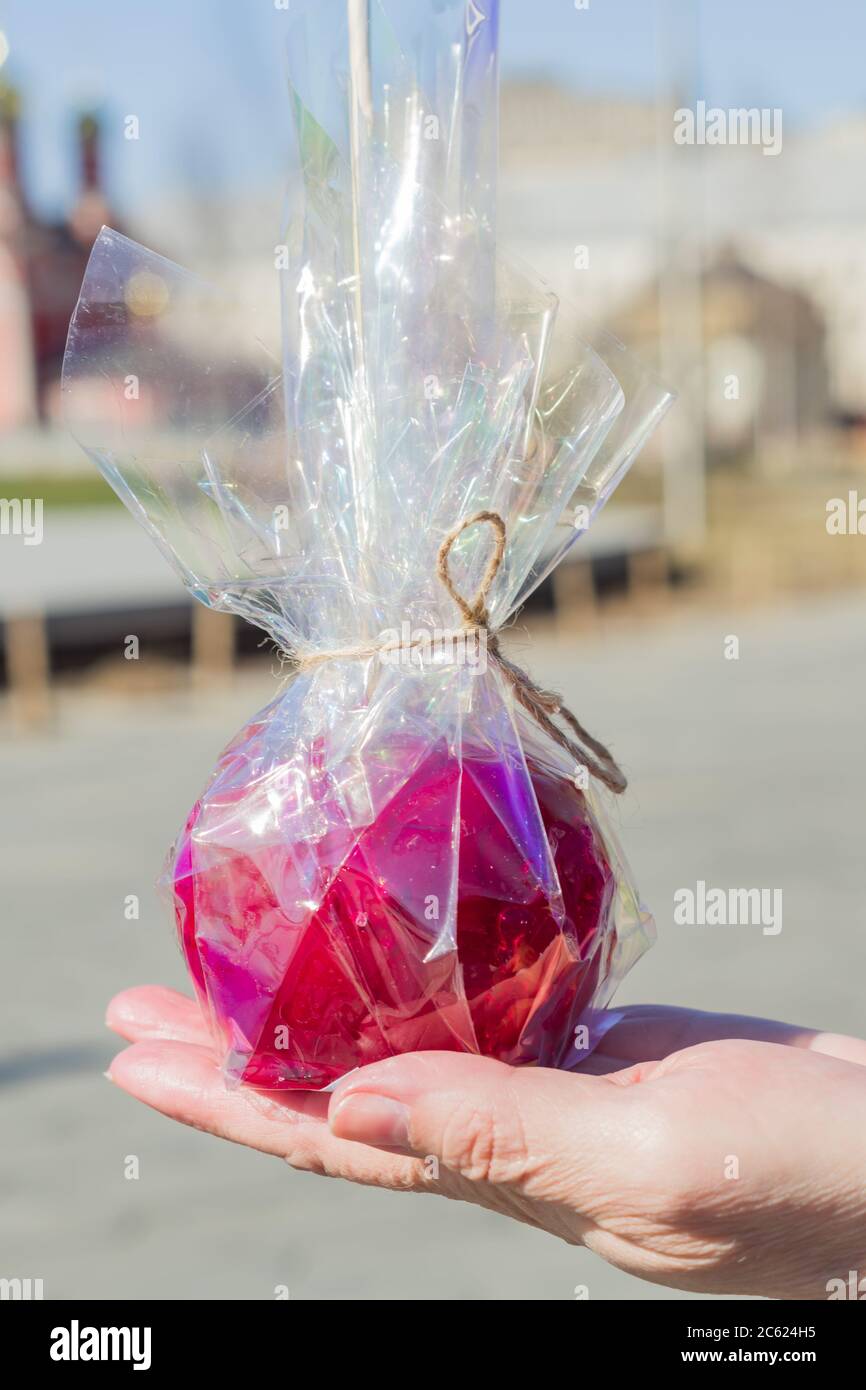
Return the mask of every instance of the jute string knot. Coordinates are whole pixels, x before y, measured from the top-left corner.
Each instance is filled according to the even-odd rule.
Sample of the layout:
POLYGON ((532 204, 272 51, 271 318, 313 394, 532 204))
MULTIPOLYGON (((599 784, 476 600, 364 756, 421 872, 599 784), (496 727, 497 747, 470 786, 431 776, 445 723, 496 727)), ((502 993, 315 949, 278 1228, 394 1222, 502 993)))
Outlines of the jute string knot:
MULTIPOLYGON (((491 630, 487 601, 493 583, 504 560, 507 536, 506 525, 500 514, 490 511, 480 511, 462 520, 445 538, 438 551, 436 571, 440 582, 461 612, 463 631, 484 633, 487 651, 511 687, 517 700, 543 730, 582 767, 616 794, 622 793, 627 785, 626 778, 608 749, 585 729, 556 693, 543 689, 523 670, 502 653, 496 632, 491 630), (495 543, 474 597, 470 600, 459 591, 450 570, 450 555, 454 544, 465 531, 478 524, 487 524, 494 531, 495 543), (568 726, 569 733, 555 723, 556 718, 568 726)), ((302 670, 337 659, 363 658, 380 653, 396 644, 368 644, 301 655, 297 658, 297 669, 302 670)))
POLYGON ((626 788, 628 781, 608 749, 585 729, 556 693, 543 689, 523 670, 502 653, 496 632, 490 630, 487 602, 491 587, 503 562, 507 536, 505 523, 500 514, 490 511, 480 511, 461 522, 446 536, 438 552, 437 577, 461 611, 464 629, 483 631, 486 636, 487 650, 511 686, 517 700, 546 732, 580 764, 614 793, 620 795, 626 788), (486 524, 494 530, 495 543, 474 598, 470 601, 458 590, 450 571, 450 553, 457 539, 468 529, 476 524, 486 524), (552 721, 558 718, 572 730, 573 738, 552 721))

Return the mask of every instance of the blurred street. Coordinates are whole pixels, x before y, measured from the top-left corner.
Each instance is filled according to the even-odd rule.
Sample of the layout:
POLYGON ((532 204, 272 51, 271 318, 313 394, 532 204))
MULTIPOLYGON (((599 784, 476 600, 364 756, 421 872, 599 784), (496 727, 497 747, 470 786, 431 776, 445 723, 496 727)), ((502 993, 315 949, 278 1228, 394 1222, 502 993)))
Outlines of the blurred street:
MULTIPOLYGON (((168 844, 231 733, 273 692, 264 671, 208 693, 129 697, 69 691, 60 694, 58 728, 38 735, 14 734, 0 707, 0 779, 4 788, 0 845, 5 929, 2 937, 0 1083, 4 1135, 0 1165, 0 1277, 43 1278, 45 1297, 270 1299, 283 1283, 297 1300, 569 1300, 583 1283, 592 1299, 677 1297, 607 1268, 591 1255, 475 1208, 355 1188, 290 1171, 279 1163, 171 1124, 111 1088, 101 1074, 116 1049, 102 1022, 107 997, 131 982, 185 985, 164 907, 152 886, 168 844), (124 900, 139 894, 141 920, 125 921, 124 900), (140 1159, 139 1181, 123 1177, 128 1155, 140 1159)), ((618 1002, 665 1002, 767 1015, 837 1031, 866 1032, 862 990, 866 952, 862 873, 866 597, 837 596, 742 616, 715 608, 652 625, 609 629, 599 638, 539 626, 513 635, 512 650, 543 684, 557 686, 587 725, 612 747, 630 776, 631 791, 613 813, 646 901, 657 916, 660 940, 623 986, 618 1002), (673 923, 673 892, 703 879, 709 886, 782 888, 784 929, 773 937, 755 926, 685 927, 673 923), (725 638, 739 637, 739 661, 724 659, 725 638)))

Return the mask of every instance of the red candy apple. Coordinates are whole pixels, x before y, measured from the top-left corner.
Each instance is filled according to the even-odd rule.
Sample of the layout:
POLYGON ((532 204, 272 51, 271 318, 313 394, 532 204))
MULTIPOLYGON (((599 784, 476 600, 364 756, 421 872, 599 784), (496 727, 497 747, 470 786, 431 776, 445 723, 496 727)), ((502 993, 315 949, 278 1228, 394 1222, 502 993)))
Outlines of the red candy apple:
MULTIPOLYGON (((229 1077, 269 1089, 322 1088, 354 1068, 399 1052, 421 1049, 466 1050, 513 1062, 567 1065, 581 1013, 593 1003, 616 940, 611 908, 615 880, 598 827, 582 792, 567 777, 532 756, 516 778, 488 755, 465 745, 458 761, 441 742, 428 749, 370 824, 346 832, 338 845, 255 834, 256 814, 249 799, 262 793, 257 741, 262 724, 253 724, 225 751, 218 768, 219 792, 194 807, 172 858, 172 881, 180 942, 198 993, 226 1052, 229 1077)), ((271 767, 267 792, 273 801, 278 774, 271 767)))

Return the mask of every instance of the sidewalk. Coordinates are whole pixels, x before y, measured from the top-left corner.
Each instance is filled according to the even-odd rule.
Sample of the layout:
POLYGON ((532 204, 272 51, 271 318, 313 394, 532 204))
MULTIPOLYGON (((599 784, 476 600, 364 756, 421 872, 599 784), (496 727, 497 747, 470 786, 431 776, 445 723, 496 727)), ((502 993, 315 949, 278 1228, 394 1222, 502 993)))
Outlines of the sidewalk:
MULTIPOLYGON (((288 1170, 278 1163, 173 1125, 115 1091, 100 1076, 116 1045, 101 1024, 109 994, 131 982, 162 981, 183 987, 183 972, 164 910, 152 886, 165 850, 225 741, 273 691, 268 677, 241 677, 229 692, 130 700, 64 695, 59 733, 14 738, 0 716, 0 865, 5 913, 0 980, 0 1085, 5 1119, 0 1171, 0 1275, 44 1278, 46 1296, 271 1299, 276 1284, 287 1284, 294 1299, 573 1299, 575 1285, 588 1285, 591 1299, 676 1297, 607 1268, 589 1254, 475 1208, 354 1188, 288 1170), (141 920, 125 921, 124 899, 139 894, 141 920), (139 1157, 140 1180, 124 1180, 126 1156, 139 1157)), ((621 989, 620 1002, 655 1001, 767 1014, 840 1031, 866 1032, 862 986, 866 964, 862 877, 866 596, 732 618, 710 615, 584 645, 537 636, 513 647, 541 683, 558 687, 591 730, 610 743, 631 777, 631 790, 614 815, 646 900, 658 917, 660 940, 621 989), (673 893, 701 879, 708 884, 777 887, 784 892, 784 930, 772 937, 755 927, 699 928, 673 925, 673 893), (723 660, 723 639, 739 635, 740 661, 723 660)))

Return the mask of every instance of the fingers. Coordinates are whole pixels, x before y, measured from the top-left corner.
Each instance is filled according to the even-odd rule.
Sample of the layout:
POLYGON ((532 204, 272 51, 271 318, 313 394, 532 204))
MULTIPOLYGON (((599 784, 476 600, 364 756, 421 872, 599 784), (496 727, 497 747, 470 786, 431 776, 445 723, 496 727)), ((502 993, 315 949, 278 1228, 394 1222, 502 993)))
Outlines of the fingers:
POLYGON ((866 1041, 845 1035, 826 1033, 812 1034, 810 1041, 805 1044, 810 1051, 866 1067, 866 1041))
POLYGON ((213 1135, 281 1158, 296 1168, 401 1190, 429 1190, 421 1165, 411 1159, 388 1155, 334 1138, 325 1121, 329 1096, 317 1092, 272 1093, 266 1096, 247 1087, 229 1089, 209 1048, 180 1041, 142 1041, 120 1053, 111 1064, 108 1077, 127 1093, 170 1118, 213 1135))
POLYGON ((300 1093, 298 1107, 283 1107, 276 1118, 266 1108, 252 1104, 252 1092, 227 1088, 214 1056, 208 1048, 184 1042, 152 1041, 138 1043, 119 1054, 110 1065, 109 1078, 127 1092, 170 1118, 221 1137, 285 1157, 286 1132, 291 1126, 315 1119, 314 1108, 307 1103, 318 1099, 315 1093, 300 1093))
POLYGON ((402 1055, 359 1070, 338 1085, 332 1096, 328 1118, 332 1133, 343 1139, 410 1152, 427 1160, 434 1159, 449 1172, 472 1184, 505 1185, 528 1197, 575 1196, 575 1177, 580 1172, 587 1181, 596 1165, 593 1157, 604 1148, 603 1134, 611 1132, 607 1119, 612 1108, 623 1104, 624 1090, 602 1079, 537 1068, 515 1069, 493 1060, 465 1054, 437 1052, 402 1055))
MULTIPOLYGON (((549 1184, 557 1173, 557 1154, 563 1168, 574 1165, 574 1148, 563 1138, 558 1151, 546 1132, 551 1114, 568 1115, 582 1088, 610 1084, 532 1067, 532 1094, 523 1100, 532 1122, 536 1159, 520 1146, 523 1121, 521 1109, 514 1106, 510 1090, 528 1091, 520 1072, 486 1058, 449 1053, 408 1054, 351 1074, 344 1086, 358 1097, 329 1128, 326 1121, 330 1100, 332 1119, 337 1109, 327 1092, 262 1093, 249 1087, 227 1089, 196 1002, 173 991, 153 986, 124 991, 109 1005, 108 1025, 136 1044, 113 1061, 109 1077, 131 1095, 177 1121, 282 1158, 294 1166, 363 1183, 487 1201, 477 1180, 487 1175, 493 1182, 528 1179, 533 1163, 543 1166, 549 1184), (403 1102, 393 1096, 375 1097, 376 1079, 381 1067, 396 1064, 404 1085, 425 1099, 417 1111, 417 1125, 408 1141, 401 1125, 403 1102), (494 1149, 485 1156, 484 1147, 492 1138, 494 1149), (464 1129, 459 1133, 455 1116, 462 1117, 464 1129)), ((397 1071, 388 1074, 388 1082, 397 1082, 397 1071)))
POLYGON ((834 1035, 821 1034, 813 1030, 773 1020, 731 1014, 704 1012, 683 1008, 644 1005, 622 1008, 623 1019, 608 1032, 587 1066, 587 1070, 608 1070, 611 1063, 629 1064, 661 1059, 675 1052, 704 1043, 732 1039, 772 1043, 821 1051, 828 1051, 844 1043, 852 1054, 860 1053, 856 1059, 866 1063, 866 1044, 854 1039, 841 1039, 834 1035))
MULTIPOLYGON (((821 1032, 768 1019, 663 1006, 642 1005, 622 1008, 623 1017, 581 1067, 582 1073, 602 1075, 634 1063, 662 1059, 670 1054, 702 1043, 730 1039, 769 1042, 802 1048, 866 1066, 866 1041, 844 1035, 821 1032)), ((126 1040, 172 1039, 206 1046, 211 1038, 197 1001, 163 986, 142 986, 121 992, 110 1002, 105 1023, 126 1040)))
POLYGON ((175 991, 162 986, 142 986, 123 991, 110 1001, 106 1017, 107 1026, 124 1038, 133 1042, 149 1040, 169 1039, 207 1046, 209 1039, 209 1031, 197 1002, 175 991))

